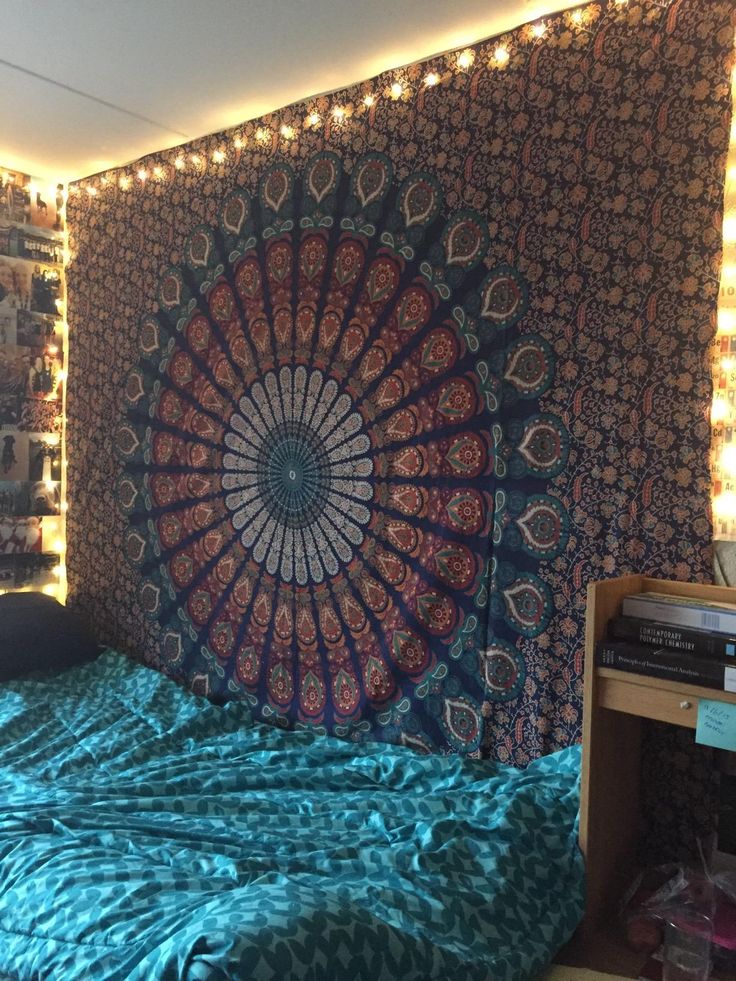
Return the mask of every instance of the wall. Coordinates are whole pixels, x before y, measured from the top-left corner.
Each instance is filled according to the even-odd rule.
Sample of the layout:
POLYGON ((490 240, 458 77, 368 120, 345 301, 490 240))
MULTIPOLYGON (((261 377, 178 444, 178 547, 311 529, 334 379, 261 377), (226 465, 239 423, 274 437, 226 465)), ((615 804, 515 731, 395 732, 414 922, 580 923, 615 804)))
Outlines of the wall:
POLYGON ((731 4, 646 1, 589 6, 302 104, 77 184, 70 199, 69 316, 74 338, 70 378, 70 596, 106 639, 215 697, 248 697, 260 718, 449 751, 480 752, 519 764, 580 737, 586 582, 633 571, 702 582, 712 575, 708 412, 712 395, 709 354, 715 331, 724 168, 730 125, 731 4), (376 479, 364 518, 365 536, 337 576, 296 588, 270 551, 240 537, 243 520, 229 507, 227 430, 260 374, 302 364, 328 371, 360 401, 357 355, 366 336, 378 338, 399 371, 407 411, 390 431, 363 415, 376 479), (349 277, 337 245, 352 238, 370 268, 378 255, 392 256, 404 287, 413 278, 429 291, 438 317, 406 344, 406 365, 391 318, 371 320, 371 304, 382 296, 375 277, 343 304, 349 277), (451 376, 458 418, 474 431, 449 461, 451 410, 420 369, 409 356, 439 326, 450 330, 463 370, 451 376), (451 523, 441 495, 453 483, 446 466, 473 465, 467 450, 482 441, 478 526, 464 532, 455 507, 450 568, 438 566, 436 541, 451 523), (376 541, 395 558, 389 614, 374 595, 369 615, 360 596, 377 563, 376 541), (309 232, 326 244, 303 268, 324 271, 324 291, 295 280, 298 244, 309 232), (400 465, 415 492, 387 508, 386 490, 400 465), (327 356, 327 349, 334 310, 341 355, 327 356), (311 303, 319 332, 291 315, 311 303), (412 451, 399 461, 385 450, 401 439, 412 451), (240 267, 253 252, 252 279, 240 267))
POLYGON ((63 310, 64 187, 33 181, 29 176, 0 168, 0 590, 39 589, 64 599, 62 485, 63 373, 65 333, 63 310))

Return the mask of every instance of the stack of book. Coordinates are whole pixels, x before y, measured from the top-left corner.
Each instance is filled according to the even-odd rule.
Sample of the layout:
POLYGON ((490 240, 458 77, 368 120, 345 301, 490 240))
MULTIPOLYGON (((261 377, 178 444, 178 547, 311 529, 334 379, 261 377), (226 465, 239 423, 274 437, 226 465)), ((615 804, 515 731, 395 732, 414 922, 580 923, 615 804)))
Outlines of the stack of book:
POLYGON ((736 692, 736 604, 693 599, 651 592, 628 596, 623 600, 622 615, 613 618, 608 625, 608 638, 596 644, 596 663, 600 666, 728 691, 736 692))

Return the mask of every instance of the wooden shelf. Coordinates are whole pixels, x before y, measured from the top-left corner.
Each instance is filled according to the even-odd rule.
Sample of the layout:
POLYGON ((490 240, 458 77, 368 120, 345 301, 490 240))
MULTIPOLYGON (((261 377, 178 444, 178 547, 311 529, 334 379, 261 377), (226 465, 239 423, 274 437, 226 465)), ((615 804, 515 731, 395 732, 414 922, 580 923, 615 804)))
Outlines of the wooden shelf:
POLYGON ((609 619, 620 613, 624 596, 641 592, 658 592, 685 597, 736 603, 736 589, 676 582, 635 575, 590 584, 587 596, 582 775, 581 789, 580 843, 586 862, 586 911, 584 921, 570 948, 583 966, 606 970, 603 960, 608 959, 608 969, 629 975, 637 956, 622 948, 622 939, 617 936, 617 906, 635 871, 641 820, 640 801, 641 730, 642 718, 695 728, 700 699, 719 700, 736 705, 736 693, 659 679, 594 665, 595 642, 603 639, 609 619))

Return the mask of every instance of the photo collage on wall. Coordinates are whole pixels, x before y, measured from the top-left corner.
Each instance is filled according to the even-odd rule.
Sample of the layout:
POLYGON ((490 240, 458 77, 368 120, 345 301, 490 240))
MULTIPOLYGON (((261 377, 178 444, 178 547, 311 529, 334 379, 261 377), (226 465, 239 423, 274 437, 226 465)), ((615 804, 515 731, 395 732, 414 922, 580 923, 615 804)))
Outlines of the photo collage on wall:
POLYGON ((61 560, 58 551, 61 503, 61 448, 63 366, 64 360, 62 323, 58 308, 63 298, 63 232, 64 186, 36 183, 27 175, 0 168, 0 590, 43 587, 55 581, 55 570, 61 560))

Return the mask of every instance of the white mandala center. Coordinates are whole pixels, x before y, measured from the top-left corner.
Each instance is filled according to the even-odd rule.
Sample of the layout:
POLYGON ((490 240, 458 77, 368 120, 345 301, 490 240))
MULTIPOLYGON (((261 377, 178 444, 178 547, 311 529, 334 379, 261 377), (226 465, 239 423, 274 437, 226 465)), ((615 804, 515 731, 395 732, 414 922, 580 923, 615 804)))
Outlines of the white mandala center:
POLYGON ((223 456, 225 501, 244 545, 269 574, 304 585, 336 575, 342 565, 349 563, 364 538, 364 529, 371 517, 367 504, 372 500, 370 441, 363 429, 363 420, 349 396, 319 370, 285 367, 279 373, 269 372, 241 398, 224 439, 227 449, 223 456))

